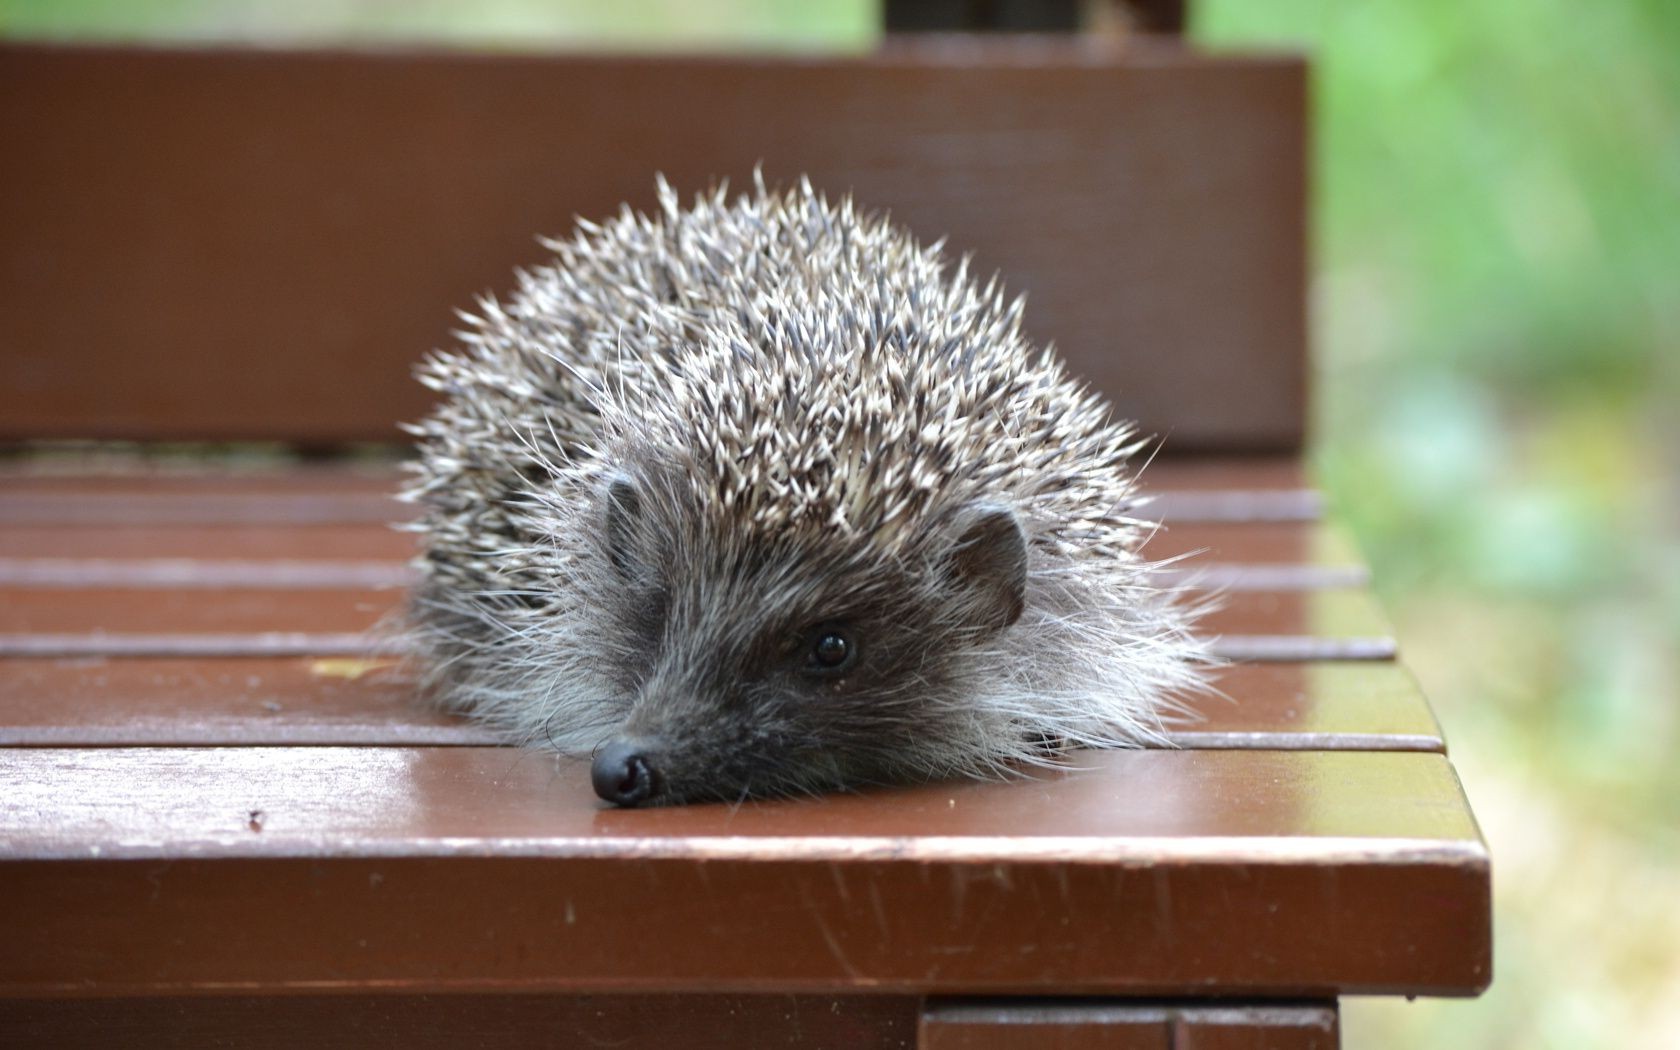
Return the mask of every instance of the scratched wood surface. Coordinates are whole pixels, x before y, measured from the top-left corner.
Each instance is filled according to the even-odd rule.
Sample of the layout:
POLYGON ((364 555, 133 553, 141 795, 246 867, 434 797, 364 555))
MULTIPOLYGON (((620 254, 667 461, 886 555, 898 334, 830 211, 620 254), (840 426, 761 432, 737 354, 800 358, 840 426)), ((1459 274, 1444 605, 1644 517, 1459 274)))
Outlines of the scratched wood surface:
POLYGON ((236 748, 37 748, 0 751, 0 856, 8 891, 0 905, 8 939, 0 986, 24 995, 162 990, 325 989, 356 979, 390 990, 870 990, 917 994, 1197 994, 1464 993, 1487 982, 1486 853, 1444 756, 1409 752, 1162 750, 1084 754, 1061 770, 1005 783, 952 782, 791 802, 612 812, 594 803, 583 765, 500 748, 236 748))
POLYGON ((1083 755, 1066 769, 1001 784, 952 783, 809 800, 624 813, 599 808, 580 763, 506 748, 482 730, 424 707, 395 660, 369 651, 368 628, 399 603, 411 538, 388 528, 390 472, 297 471, 255 475, 0 470, 0 921, 11 941, 0 957, 0 998, 281 991, 377 986, 389 992, 646 992, 1163 995, 1200 993, 1325 996, 1349 991, 1470 994, 1488 981, 1488 862, 1428 706, 1401 665, 1350 544, 1324 523, 1295 466, 1274 460, 1179 461, 1153 470, 1163 521, 1151 553, 1187 555, 1178 568, 1226 591, 1214 622, 1237 661, 1174 731, 1180 749, 1083 755))

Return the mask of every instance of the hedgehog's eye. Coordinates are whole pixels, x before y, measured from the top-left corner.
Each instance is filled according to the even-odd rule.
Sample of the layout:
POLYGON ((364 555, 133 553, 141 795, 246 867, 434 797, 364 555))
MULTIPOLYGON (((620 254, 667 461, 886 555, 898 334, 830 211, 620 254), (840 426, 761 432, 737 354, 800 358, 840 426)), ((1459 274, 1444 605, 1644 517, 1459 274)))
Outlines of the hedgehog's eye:
POLYGON ((833 674, 845 671, 856 662, 858 651, 858 646, 850 630, 841 625, 825 624, 810 631, 806 660, 806 670, 822 674, 833 674))

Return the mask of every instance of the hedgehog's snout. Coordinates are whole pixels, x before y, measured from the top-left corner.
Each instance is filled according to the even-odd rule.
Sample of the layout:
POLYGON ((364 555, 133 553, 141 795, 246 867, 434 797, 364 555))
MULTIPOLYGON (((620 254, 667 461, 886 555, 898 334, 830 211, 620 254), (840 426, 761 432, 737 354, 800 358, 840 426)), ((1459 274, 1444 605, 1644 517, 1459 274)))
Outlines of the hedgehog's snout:
POLYGON ((634 806, 656 797, 662 789, 664 778, 657 761, 657 750, 652 741, 642 738, 629 737, 609 739, 594 751, 590 780, 597 795, 606 801, 622 806, 634 806))

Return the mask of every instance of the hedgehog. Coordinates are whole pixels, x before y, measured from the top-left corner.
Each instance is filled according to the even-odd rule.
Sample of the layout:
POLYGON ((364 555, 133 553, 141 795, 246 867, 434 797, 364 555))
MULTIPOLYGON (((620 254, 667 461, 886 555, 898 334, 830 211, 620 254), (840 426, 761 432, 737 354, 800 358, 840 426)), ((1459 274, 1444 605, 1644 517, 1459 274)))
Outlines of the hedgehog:
POLYGON ((1055 761, 1070 748, 1162 744, 1166 713, 1200 684, 1208 653, 1193 631, 1198 607, 1138 553, 1150 532, 1132 463, 1150 442, 1022 330, 1023 301, 895 225, 891 218, 815 192, 807 178, 774 191, 759 176, 733 199, 722 183, 685 206, 661 176, 652 214, 625 207, 606 223, 584 221, 504 298, 481 297, 450 350, 430 353, 417 376, 442 397, 428 418, 410 427, 419 447, 402 497, 418 505, 419 573, 405 618, 431 695, 520 742, 591 758, 591 784, 605 801, 626 806, 795 795, 959 776, 999 776, 1055 761))

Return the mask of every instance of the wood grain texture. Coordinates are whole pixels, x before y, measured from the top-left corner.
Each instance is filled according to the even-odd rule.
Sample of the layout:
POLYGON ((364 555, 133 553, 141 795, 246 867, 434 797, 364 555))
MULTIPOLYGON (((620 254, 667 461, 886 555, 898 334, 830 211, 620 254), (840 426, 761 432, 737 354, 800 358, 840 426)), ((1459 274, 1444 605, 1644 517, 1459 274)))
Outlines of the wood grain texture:
POLYGON ((305 1045, 316 1050, 567 1050, 578 1047, 665 1047, 686 1050, 745 1050, 782 1046, 822 1050, 915 1050, 919 1001, 915 997, 775 995, 344 995, 137 997, 114 999, 0 1000, 0 1046, 98 1049, 236 1047, 246 1050, 294 1050, 305 1045))
POLYGON ((922 1011, 920 1050, 1240 1050, 1334 1050, 1340 1044, 1336 1003, 1193 1005, 1090 1000, 1010 1001, 934 1000, 922 1011))
POLYGON ((1438 754, 1143 750, 1084 755, 1073 769, 1008 783, 957 782, 812 800, 635 811, 602 810, 590 796, 585 765, 492 748, 0 750, 0 914, 11 950, 0 955, 0 987, 13 996, 380 988, 392 991, 501 990, 827 991, 990 994, 1193 994, 1472 993, 1487 983, 1489 905, 1486 855, 1451 768, 1438 754))
MULTIPOLYGON (((0 663, 0 746, 108 747, 117 746, 411 746, 486 746, 503 742, 494 733, 431 709, 418 698, 414 684, 389 662, 348 659, 16 659, 0 663)), ((1408 672, 1392 663, 1243 664, 1223 670, 1214 680, 1220 692, 1188 699, 1188 715, 1171 730, 1171 740, 1186 748, 1443 750, 1440 729, 1408 672)))
POLYGON ((0 346, 0 437, 271 438, 312 442, 397 439, 394 422, 420 416, 429 399, 408 373, 421 354, 448 341, 454 310, 545 256, 533 239, 653 198, 656 170, 687 194, 727 175, 741 186, 759 161, 772 181, 806 172, 829 193, 850 191, 930 240, 940 236, 1029 295, 1028 328, 1174 448, 1298 448, 1304 405, 1306 66, 1297 57, 1208 55, 1173 46, 1134 51, 1100 41, 1036 39, 911 41, 864 57, 623 57, 454 53, 90 49, 4 44, 0 57, 0 346))

